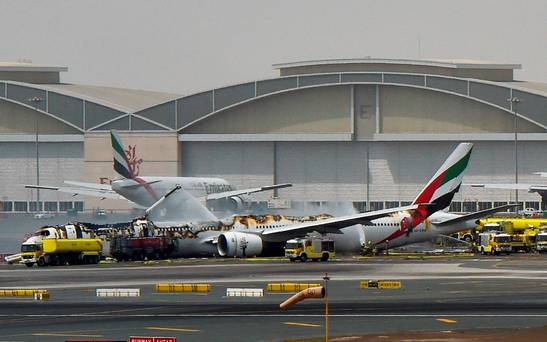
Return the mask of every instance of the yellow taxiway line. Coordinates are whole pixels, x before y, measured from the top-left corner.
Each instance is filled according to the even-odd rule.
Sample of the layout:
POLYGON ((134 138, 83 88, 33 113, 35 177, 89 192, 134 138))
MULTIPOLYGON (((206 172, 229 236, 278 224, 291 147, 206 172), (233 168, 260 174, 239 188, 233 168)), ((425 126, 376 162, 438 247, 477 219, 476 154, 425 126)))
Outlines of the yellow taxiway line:
POLYGON ((436 320, 440 322, 446 323, 449 324, 453 324, 458 322, 455 320, 453 320, 445 318, 437 318, 436 320))
POLYGON ((199 332, 201 331, 197 329, 179 328, 161 327, 147 327, 144 329, 149 330, 163 331, 182 332, 199 332))
POLYGON ((283 324, 293 326, 313 327, 321 327, 321 325, 308 323, 292 322, 282 322, 283 324))

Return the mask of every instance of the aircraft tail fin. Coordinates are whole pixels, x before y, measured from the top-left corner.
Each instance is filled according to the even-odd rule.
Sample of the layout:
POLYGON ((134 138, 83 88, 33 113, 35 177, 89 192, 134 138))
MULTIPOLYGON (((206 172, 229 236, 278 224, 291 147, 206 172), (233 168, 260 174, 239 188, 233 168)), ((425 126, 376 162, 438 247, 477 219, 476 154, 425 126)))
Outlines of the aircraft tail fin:
POLYGON ((116 172, 120 175, 125 178, 131 179, 135 178, 134 171, 131 169, 129 161, 125 151, 124 146, 119 135, 116 130, 111 130, 111 141, 113 152, 113 167, 116 172))
POLYGON ((420 206, 417 210, 421 219, 425 219, 433 213, 449 206, 455 194, 461 185, 464 172, 466 170, 472 151, 473 143, 460 143, 450 155, 415 199, 413 204, 417 204, 428 203, 428 205, 420 206))

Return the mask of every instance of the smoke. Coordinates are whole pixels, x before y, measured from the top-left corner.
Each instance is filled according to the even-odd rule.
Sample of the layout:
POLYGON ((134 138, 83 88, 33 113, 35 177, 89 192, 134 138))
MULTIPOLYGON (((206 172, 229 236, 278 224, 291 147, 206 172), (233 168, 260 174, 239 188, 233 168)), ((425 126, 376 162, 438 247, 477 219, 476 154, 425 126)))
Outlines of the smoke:
POLYGON ((197 199, 181 188, 174 192, 150 212, 149 217, 155 224, 160 226, 173 225, 178 225, 186 223, 192 223, 212 221, 218 221, 214 214, 210 211, 197 199))

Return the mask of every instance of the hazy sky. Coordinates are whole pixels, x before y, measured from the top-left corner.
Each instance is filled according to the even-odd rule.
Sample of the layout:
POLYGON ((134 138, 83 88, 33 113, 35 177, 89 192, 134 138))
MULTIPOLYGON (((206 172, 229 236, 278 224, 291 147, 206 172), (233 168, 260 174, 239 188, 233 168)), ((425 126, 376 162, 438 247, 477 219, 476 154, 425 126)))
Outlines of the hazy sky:
POLYGON ((62 80, 68 82, 164 91, 186 94, 219 86, 275 76, 274 63, 314 59, 371 57, 405 58, 470 58, 522 64, 523 68, 516 75, 518 79, 547 82, 547 0, 507 1, 503 0, 337 1, 258 1, 203 1, 112 1, 55 1, 0 0, 0 61, 13 61, 23 58, 32 59, 34 63, 68 66, 70 70, 62 75, 62 80))

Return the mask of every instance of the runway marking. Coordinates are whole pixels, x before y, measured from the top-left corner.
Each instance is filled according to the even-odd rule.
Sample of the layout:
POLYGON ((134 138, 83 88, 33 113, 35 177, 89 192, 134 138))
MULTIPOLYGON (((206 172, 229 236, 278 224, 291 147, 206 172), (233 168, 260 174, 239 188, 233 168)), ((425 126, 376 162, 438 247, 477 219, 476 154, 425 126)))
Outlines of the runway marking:
POLYGON ((125 312, 136 311, 148 310, 159 309, 163 308, 163 306, 156 306, 156 307, 136 308, 129 309, 111 310, 101 311, 86 313, 81 313, 85 315, 102 314, 109 314, 125 312))
POLYGON ((313 327, 321 327, 321 325, 308 323, 292 322, 282 322, 283 324, 293 326, 313 327))
POLYGON ((81 334, 77 334, 57 333, 32 333, 32 336, 48 336, 67 337, 105 337, 102 335, 95 335, 81 334))
POLYGON ((199 332, 201 331, 197 329, 179 328, 160 327, 147 327, 144 329, 148 330, 163 331, 183 332, 199 332))
POLYGON ((453 324, 458 322, 455 320, 453 320, 445 318, 437 318, 436 320, 440 322, 446 323, 449 324, 453 324))
MULTIPOLYGON (((1 314, 0 317, 32 317, 43 318, 90 317, 101 318, 99 317, 130 318, 158 318, 199 317, 208 318, 255 317, 319 317, 323 318, 324 314, 234 314, 147 314, 124 314, 120 315, 110 314, 87 314, 1 314)), ((329 314, 329 317, 376 317, 380 318, 389 317, 397 318, 414 317, 425 318, 430 317, 437 318, 440 314, 329 314)), ((446 313, 445 316, 456 317, 501 317, 499 318, 514 317, 547 318, 547 314, 458 314, 446 313)))
MULTIPOLYGON (((389 275, 383 274, 372 274, 368 276, 372 279, 396 278, 402 280, 431 280, 480 279, 485 280, 506 279, 530 280, 543 281, 547 280, 547 271, 533 271, 538 275, 526 275, 515 271, 513 272, 504 272, 494 275, 484 274, 480 275, 466 274, 440 274, 436 276, 426 275, 410 275, 398 273, 389 275)), ((104 282, 85 283, 61 284, 38 284, 33 287, 49 289, 70 289, 108 287, 139 286, 153 285, 159 282, 171 282, 173 279, 160 279, 156 280, 144 281, 104 282)), ((225 284, 232 284, 265 282, 288 281, 317 281, 317 277, 301 276, 286 276, 282 277, 244 278, 229 279, 223 278, 191 278, 185 279, 189 282, 200 283, 225 284)), ((357 281, 362 280, 363 276, 339 276, 333 275, 331 281, 357 281)), ((10 287, 2 287, 6 289, 21 288, 21 286, 12 286, 10 287)))

